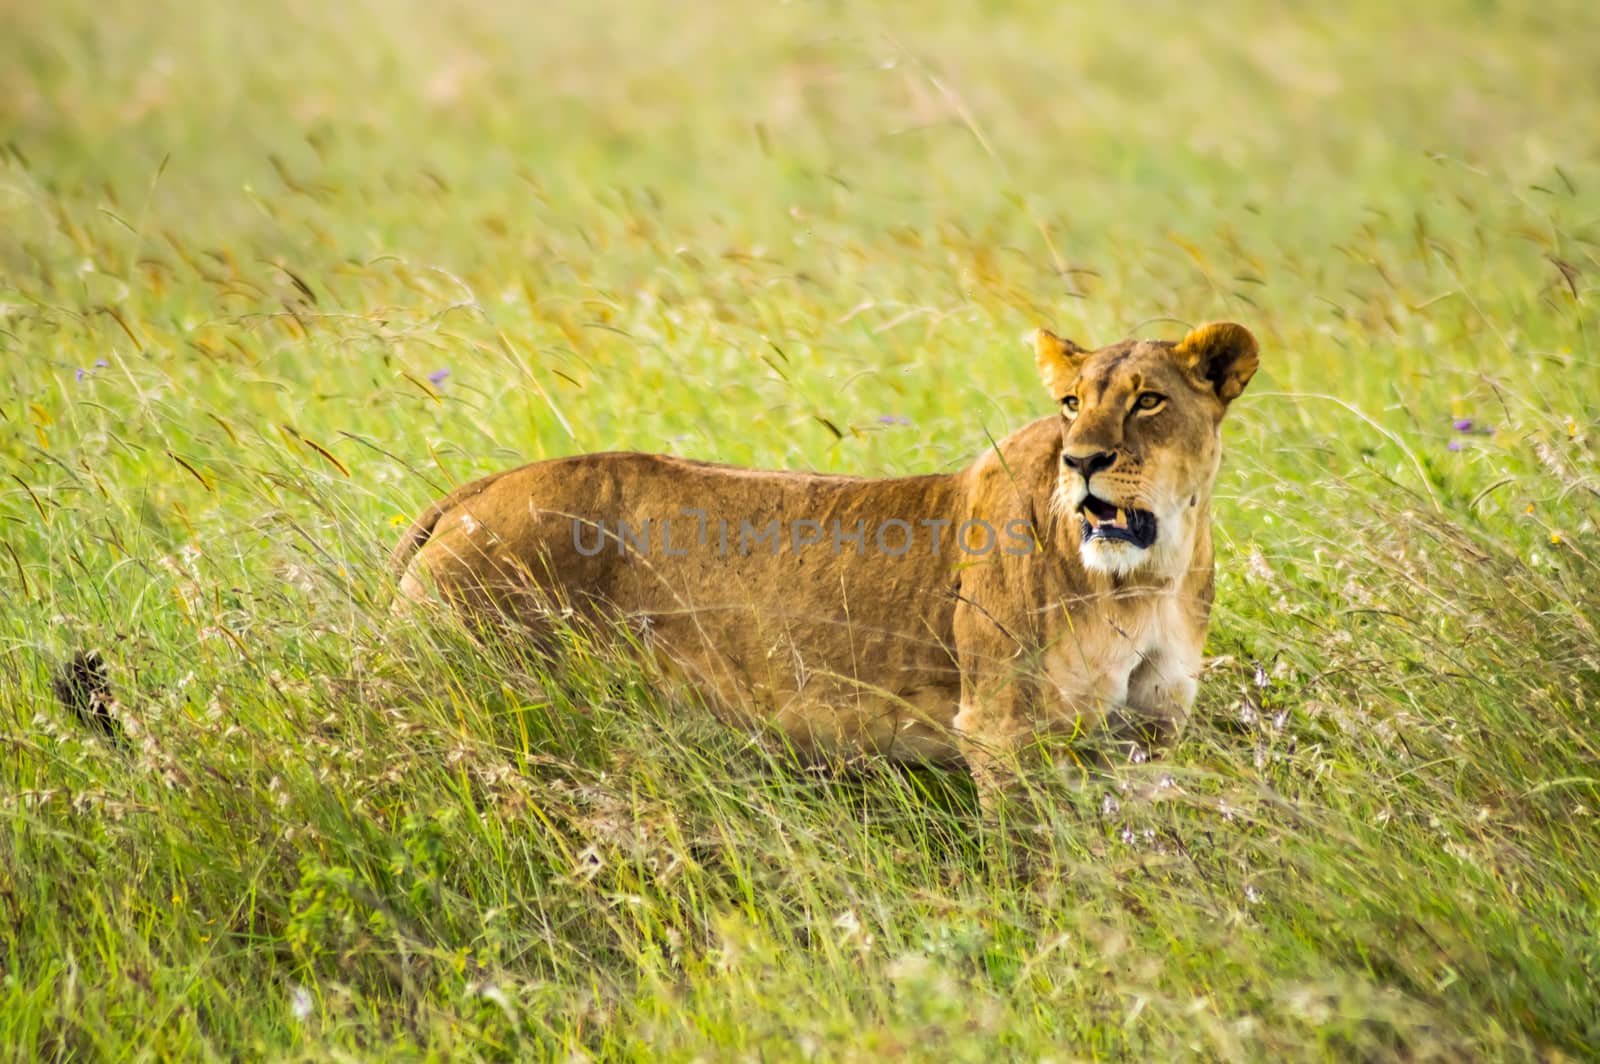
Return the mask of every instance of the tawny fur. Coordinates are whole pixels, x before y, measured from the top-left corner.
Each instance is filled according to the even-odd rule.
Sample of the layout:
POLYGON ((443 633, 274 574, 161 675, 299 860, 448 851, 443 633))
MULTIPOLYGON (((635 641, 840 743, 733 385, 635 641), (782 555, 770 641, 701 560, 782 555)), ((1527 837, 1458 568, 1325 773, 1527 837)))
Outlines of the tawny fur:
POLYGON ((1209 513, 1224 411, 1256 370, 1256 341, 1239 325, 1201 326, 1180 342, 1128 341, 1090 352, 1041 330, 1031 340, 1043 382, 1062 411, 1023 427, 956 474, 891 479, 758 471, 641 453, 590 454, 535 463, 468 484, 431 506, 403 536, 392 557, 404 607, 441 600, 476 618, 510 619, 539 641, 565 618, 628 623, 669 673, 695 686, 721 715, 740 726, 777 727, 803 751, 880 754, 917 761, 966 761, 986 792, 1009 781, 1022 751, 1041 739, 1102 732, 1160 743, 1176 735, 1194 698, 1212 597, 1213 563, 1209 513), (1159 534, 1152 547, 1080 542, 1084 478, 1063 456, 1113 455, 1113 464, 1090 477, 1096 497, 1157 514, 1159 534), (970 519, 983 521, 1002 536, 986 553, 963 551, 956 530, 970 519), (873 531, 892 518, 913 526, 912 547, 897 555, 899 528, 879 545, 873 531), (800 518, 818 523, 823 541, 796 549, 791 529, 800 518), (756 532, 779 521, 780 548, 738 537, 743 522, 756 532), (619 520, 653 532, 648 548, 616 536, 619 520), (865 522, 862 549, 846 538, 834 549, 834 521, 848 535, 865 522), (938 550, 919 521, 947 521, 938 550), (1145 392, 1165 398, 1157 410, 1136 408, 1145 392), (659 541, 663 520, 671 527, 672 543, 659 541))

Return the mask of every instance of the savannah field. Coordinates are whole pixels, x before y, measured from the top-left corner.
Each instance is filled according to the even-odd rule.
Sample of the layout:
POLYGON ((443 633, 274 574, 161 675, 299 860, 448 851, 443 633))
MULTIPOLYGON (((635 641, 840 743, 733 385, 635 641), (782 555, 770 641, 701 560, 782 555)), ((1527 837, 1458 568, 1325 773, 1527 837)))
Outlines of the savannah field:
POLYGON ((1600 286, 1600 7, 1576 0, 1133 3, 501 3, 8 1, 0 13, 0 1055, 15 1060, 1571 1060, 1600 1058, 1600 286), (1029 783, 1049 813, 1029 876, 994 860, 964 775, 859 764, 812 771, 667 694, 639 662, 573 639, 559 675, 510 644, 479 644, 447 623, 394 624, 382 558, 410 517, 449 485, 542 456, 630 448, 770 467, 887 475, 949 471, 1052 406, 1017 336, 1041 324, 1093 346, 1215 319, 1244 321, 1262 341, 1262 370, 1229 414, 1217 494, 1218 593, 1200 696, 1185 740, 1163 759, 1086 775, 1067 757, 1029 783), (124 743, 85 728, 52 693, 60 663, 86 647, 103 651, 124 743))

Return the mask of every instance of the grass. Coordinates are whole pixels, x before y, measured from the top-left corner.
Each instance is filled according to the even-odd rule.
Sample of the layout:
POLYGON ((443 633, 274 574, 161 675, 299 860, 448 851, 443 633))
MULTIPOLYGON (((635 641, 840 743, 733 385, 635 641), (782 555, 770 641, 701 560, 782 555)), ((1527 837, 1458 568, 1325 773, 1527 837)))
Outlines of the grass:
POLYGON ((1353 2, 1334 11, 1261 3, 760 5, 174 4, 64 0, 8 8, 0 45, 0 1049, 15 1059, 1432 1059, 1557 1060, 1600 1056, 1600 543, 1597 519, 1600 17, 1590 3, 1353 2), (1039 876, 1019 882, 991 869, 957 774, 802 771, 664 697, 628 659, 576 643, 560 682, 511 647, 477 647, 447 628, 396 630, 379 561, 403 521, 447 485, 527 459, 620 446, 769 466, 891 475, 948 470, 1048 407, 1015 336, 1041 323, 1093 345, 1216 317, 1246 321, 1263 341, 1263 370, 1230 415, 1218 500, 1219 577, 1208 670, 1186 741, 1161 763, 1034 781, 1050 812, 1039 876), (56 666, 85 646, 104 650, 130 741, 124 750, 78 725, 50 693, 56 666))

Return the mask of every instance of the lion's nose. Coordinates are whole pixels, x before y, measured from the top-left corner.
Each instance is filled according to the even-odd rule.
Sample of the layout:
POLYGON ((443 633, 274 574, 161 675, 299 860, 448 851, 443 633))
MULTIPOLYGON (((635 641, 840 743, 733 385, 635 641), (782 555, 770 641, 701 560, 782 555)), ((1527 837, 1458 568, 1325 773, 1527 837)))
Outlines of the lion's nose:
POLYGON ((1086 482, 1093 474, 1108 468, 1115 463, 1115 453, 1108 451, 1101 451, 1083 455, 1074 455, 1069 452, 1063 452, 1063 462, 1071 468, 1077 471, 1084 477, 1086 482))

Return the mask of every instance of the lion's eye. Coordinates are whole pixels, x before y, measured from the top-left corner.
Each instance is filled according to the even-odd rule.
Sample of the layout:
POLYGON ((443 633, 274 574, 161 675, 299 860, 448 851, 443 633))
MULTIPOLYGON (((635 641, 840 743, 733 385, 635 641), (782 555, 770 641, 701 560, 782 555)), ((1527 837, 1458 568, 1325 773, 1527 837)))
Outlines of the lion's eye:
POLYGON ((1076 413, 1079 408, 1079 399, 1075 396, 1070 395, 1063 398, 1062 403, 1065 410, 1070 413, 1076 413))
POLYGON ((1165 403, 1165 397, 1156 392, 1144 392, 1139 395, 1136 401, 1137 409, 1146 411, 1153 410, 1165 403))

